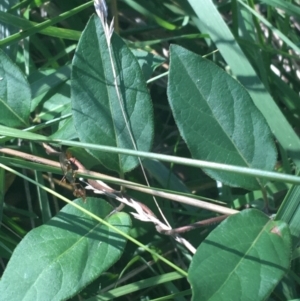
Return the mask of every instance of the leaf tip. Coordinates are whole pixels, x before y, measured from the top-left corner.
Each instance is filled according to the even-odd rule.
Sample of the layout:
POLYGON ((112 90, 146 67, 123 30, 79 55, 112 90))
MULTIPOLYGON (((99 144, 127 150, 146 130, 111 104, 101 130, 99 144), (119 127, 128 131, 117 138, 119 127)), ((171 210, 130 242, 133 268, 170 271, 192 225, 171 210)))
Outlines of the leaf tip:
POLYGON ((282 233, 279 227, 277 226, 276 226, 271 229, 271 233, 278 235, 278 236, 282 237, 282 233))

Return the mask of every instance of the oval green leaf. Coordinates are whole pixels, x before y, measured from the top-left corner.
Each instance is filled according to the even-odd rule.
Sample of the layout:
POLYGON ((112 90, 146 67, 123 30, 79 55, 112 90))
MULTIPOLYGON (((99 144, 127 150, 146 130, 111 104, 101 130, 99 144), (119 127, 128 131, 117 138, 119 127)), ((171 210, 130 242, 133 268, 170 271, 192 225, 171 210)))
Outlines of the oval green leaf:
POLYGON ((210 234, 199 247, 192 261, 189 271, 188 278, 193 290, 193 300, 225 301, 230 300, 234 301, 265 300, 287 271, 289 267, 291 258, 291 237, 289 229, 286 223, 279 221, 272 221, 265 215, 257 210, 249 209, 228 218, 213 231, 210 234))
MULTIPOLYGON (((272 171, 275 165, 277 154, 270 130, 263 116, 255 106, 247 91, 233 78, 211 62, 178 46, 172 45, 170 53, 170 69, 168 89, 169 102, 176 122, 180 132, 194 158, 209 161, 272 171)), ((259 189, 262 184, 259 180, 252 177, 220 171, 206 170, 205 171, 212 177, 229 185, 242 187, 252 190, 259 189)))
POLYGON ((6 126, 13 127, 26 127, 30 124, 28 122, 29 118, 31 102, 31 92, 29 84, 23 73, 21 71, 0 48, 0 123, 6 126))
MULTIPOLYGON (((80 291, 116 262, 123 252, 126 241, 122 236, 92 218, 71 205, 66 205, 59 213, 46 224, 35 229, 28 233, 15 250, 0 281, 0 292, 1 300, 31 301, 38 300, 51 301, 68 299, 80 291)), ((104 219, 113 209, 107 202, 98 198, 87 198, 84 204, 80 198, 74 201, 78 205, 104 219)), ((107 221, 126 233, 130 231, 131 223, 129 216, 124 213, 117 213, 110 216, 107 221)))
MULTIPOLYGON (((111 45, 116 73, 116 80, 118 88, 119 96, 114 85, 115 81, 110 60, 109 51, 101 23, 98 17, 94 16, 90 20, 82 35, 77 48, 73 62, 71 87, 72 95, 73 121, 81 142, 84 142, 131 149, 135 149, 135 145, 138 150, 149 151, 152 145, 153 133, 153 115, 152 104, 142 72, 134 56, 120 37, 115 34, 112 35, 111 45), (124 120, 124 111, 128 123, 124 120)), ((107 168, 120 172, 127 172, 137 166, 139 160, 132 156, 107 153, 91 150, 87 150, 107 168)))

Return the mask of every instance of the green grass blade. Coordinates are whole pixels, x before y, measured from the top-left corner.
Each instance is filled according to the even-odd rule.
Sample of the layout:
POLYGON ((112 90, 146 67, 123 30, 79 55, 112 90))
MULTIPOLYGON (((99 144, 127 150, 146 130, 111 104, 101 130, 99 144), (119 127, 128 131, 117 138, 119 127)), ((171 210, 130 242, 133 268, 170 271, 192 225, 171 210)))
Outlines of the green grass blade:
POLYGON ((92 5, 94 1, 90 1, 86 3, 71 10, 67 12, 63 13, 56 17, 41 23, 16 34, 12 35, 9 37, 0 41, 0 46, 5 46, 10 45, 33 34, 37 33, 46 28, 64 20, 76 14, 82 10, 92 5))
MULTIPOLYGON (((81 32, 74 30, 61 28, 50 26, 48 27, 40 30, 39 33, 42 34, 54 37, 78 41, 80 37, 81 33, 81 32)), ((2 22, 8 25, 11 25, 23 30, 31 28, 38 25, 38 23, 30 21, 27 20, 19 17, 17 17, 8 13, 5 13, 0 11, 0 22, 2 22)))
POLYGON ((10 128, 0 125, 0 135, 2 135, 30 140, 34 140, 36 142, 45 142, 63 145, 70 146, 99 150, 105 152, 117 153, 146 158, 153 159, 190 166, 202 168, 208 168, 208 169, 225 171, 258 177, 266 179, 280 181, 295 184, 300 184, 300 177, 296 176, 283 174, 275 172, 272 172, 255 169, 236 166, 211 162, 192 159, 174 156, 153 153, 119 148, 80 142, 55 139, 51 139, 41 135, 10 128))
POLYGON ((152 285, 157 285, 183 278, 183 277, 180 273, 176 272, 171 272, 164 275, 161 275, 153 277, 130 284, 119 287, 111 290, 106 293, 102 293, 97 297, 93 297, 85 301, 93 301, 100 300, 102 301, 107 300, 111 300, 112 297, 115 298, 122 296, 125 296, 131 293, 147 288, 154 286, 152 285))

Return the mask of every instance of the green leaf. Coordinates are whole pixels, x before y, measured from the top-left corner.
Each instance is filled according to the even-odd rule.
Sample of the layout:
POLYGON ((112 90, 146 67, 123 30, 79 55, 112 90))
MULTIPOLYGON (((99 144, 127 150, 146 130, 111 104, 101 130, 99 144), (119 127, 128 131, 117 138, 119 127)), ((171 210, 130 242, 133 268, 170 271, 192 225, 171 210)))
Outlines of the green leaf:
MULTIPOLYGON (((288 122, 278 106, 262 83, 256 72, 238 44, 230 29, 227 25, 223 17, 218 11, 213 1, 209 0, 197 1, 199 0, 187 0, 198 17, 192 19, 201 32, 208 33, 212 41, 216 46, 232 72, 249 92, 255 104, 265 117, 274 135, 280 144, 292 159, 299 169, 300 165, 300 160, 298 155, 300 147, 300 140, 293 128, 288 122)), ((244 1, 239 1, 239 5, 244 5, 244 1)), ((259 14, 261 22, 264 19, 259 14)), ((279 32, 275 30, 276 34, 277 36, 279 32)))
POLYGON ((12 127, 24 127, 28 126, 28 122, 30 111, 31 97, 31 93, 29 85, 24 75, 20 70, 8 57, 0 48, 0 123, 12 127))
MULTIPOLYGON (((85 142, 131 149, 135 149, 129 130, 131 131, 138 150, 149 151, 152 145, 153 127, 153 114, 151 101, 146 84, 139 66, 133 54, 119 36, 113 33, 111 44, 116 72, 116 80, 121 99, 120 101, 115 89, 114 80, 107 42, 99 19, 95 15, 90 20, 80 39, 73 62, 71 89, 74 124, 81 142, 85 142), (127 123, 120 107, 124 107, 127 123)), ((126 172, 137 166, 138 158, 125 155, 118 155, 90 150, 88 151, 109 169, 126 172)))
POLYGON ((210 234, 200 246, 197 251, 190 266, 188 278, 193 290, 193 300, 208 300, 212 301, 216 300, 220 301, 225 300, 239 301, 248 300, 265 300, 284 275, 289 267, 291 255, 291 238, 289 229, 286 223, 278 221, 272 221, 265 215, 259 211, 253 209, 244 211, 228 218, 213 231, 210 234))
MULTIPOLYGON (((124 238, 73 206, 67 204, 57 216, 53 218, 46 224, 29 232, 15 250, 0 282, 0 294, 2 300, 21 300, 25 301, 44 300, 66 300, 80 291, 116 262, 123 252, 125 245, 124 238)), ((114 209, 103 200, 98 198, 87 198, 84 204, 80 198, 73 202, 103 218, 114 209)), ((129 232, 131 224, 129 216, 124 213, 118 213, 110 216, 107 221, 125 232, 129 232)))
MULTIPOLYGON (((246 90, 235 80, 221 69, 211 62, 178 46, 172 45, 170 53, 171 58, 168 90, 169 102, 178 127, 183 138, 186 142, 194 158, 215 162, 268 170, 273 170, 277 155, 271 133, 265 119, 255 106, 246 90)), ((260 188, 261 182, 257 179, 250 177, 218 171, 206 170, 207 173, 214 178, 232 186, 240 186, 252 190, 260 188)))

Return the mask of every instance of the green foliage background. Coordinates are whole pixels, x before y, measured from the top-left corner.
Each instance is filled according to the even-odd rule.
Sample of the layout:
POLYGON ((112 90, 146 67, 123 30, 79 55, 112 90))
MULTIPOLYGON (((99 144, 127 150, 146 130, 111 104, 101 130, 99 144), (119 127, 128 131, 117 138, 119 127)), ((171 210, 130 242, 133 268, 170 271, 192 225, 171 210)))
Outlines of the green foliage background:
MULTIPOLYGON (((28 161, 24 156, 14 157, 0 155, 0 248, 1 266, 0 295, 5 300, 110 300, 118 297, 133 300, 168 300, 290 300, 299 298, 299 184, 298 170, 300 165, 299 117, 300 113, 299 39, 300 17, 299 1, 261 0, 227 0, 221 1, 201 0, 112 0, 108 3, 109 21, 113 18, 115 31, 111 41, 112 53, 104 35, 102 26, 94 10, 93 1, 60 1, 24 0, 0 4, 0 121, 1 147, 48 158, 40 142, 47 142, 71 151, 87 168, 114 177, 105 179, 117 189, 118 185, 146 185, 139 155, 154 195, 160 195, 158 202, 173 229, 224 214, 233 214, 218 226, 210 223, 197 230, 182 234, 197 250, 194 255, 171 237, 158 233, 153 225, 129 218, 129 213, 116 213, 106 220, 118 229, 101 224, 113 208, 89 191, 86 204, 80 198, 65 206, 56 197, 73 199, 72 192, 60 186, 61 171, 58 167, 28 161), (166 196, 170 191, 177 202, 171 203, 166 196), (115 65, 115 71, 111 69, 111 59, 115 65)), ((145 204, 159 217, 159 213, 150 195, 128 188, 129 195, 145 204)))

